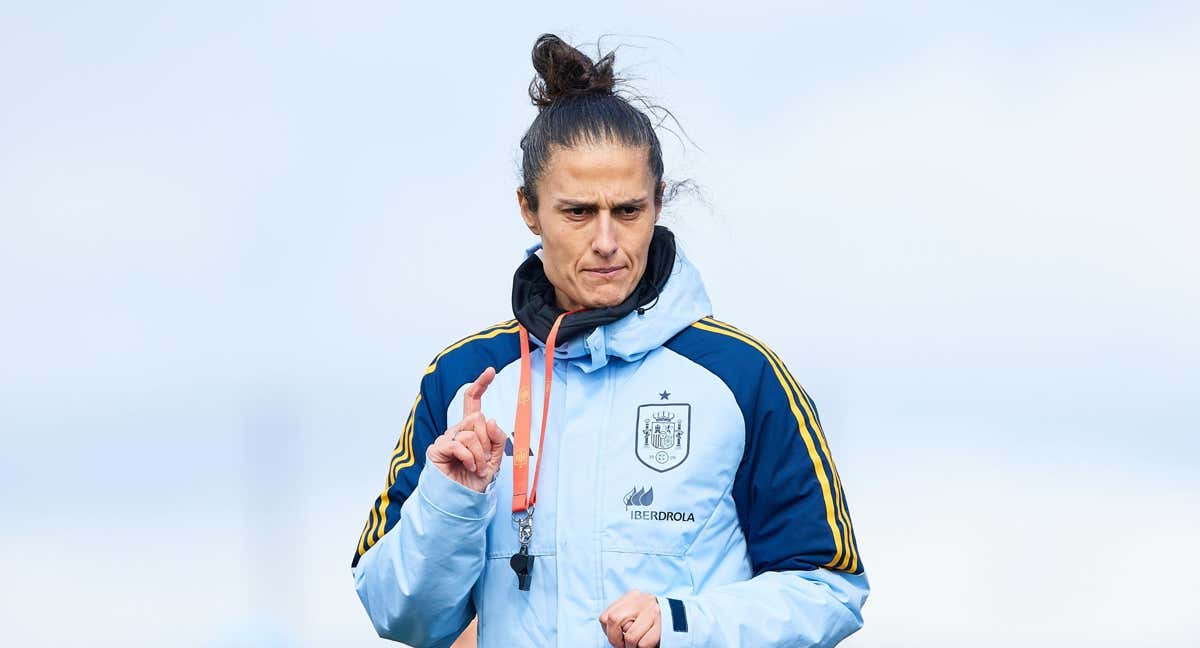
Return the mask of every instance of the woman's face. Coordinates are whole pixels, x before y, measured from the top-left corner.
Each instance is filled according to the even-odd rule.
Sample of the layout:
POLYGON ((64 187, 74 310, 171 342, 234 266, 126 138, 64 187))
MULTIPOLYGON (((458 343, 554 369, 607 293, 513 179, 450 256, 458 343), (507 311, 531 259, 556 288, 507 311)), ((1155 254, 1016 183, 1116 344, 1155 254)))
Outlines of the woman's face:
POLYGON ((572 148, 553 147, 543 177, 537 182, 538 210, 531 212, 521 192, 517 192, 523 218, 530 230, 541 237, 543 247, 542 260, 546 275, 555 288, 558 305, 567 310, 618 305, 631 294, 645 271, 649 246, 662 205, 655 202, 655 181, 649 170, 646 148, 606 143, 598 143, 572 148))

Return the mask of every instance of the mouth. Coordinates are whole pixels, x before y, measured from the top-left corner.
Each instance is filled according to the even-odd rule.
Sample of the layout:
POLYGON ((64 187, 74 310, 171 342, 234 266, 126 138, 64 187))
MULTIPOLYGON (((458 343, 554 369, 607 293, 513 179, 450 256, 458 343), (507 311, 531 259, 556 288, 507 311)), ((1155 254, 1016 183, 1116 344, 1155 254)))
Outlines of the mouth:
POLYGON ((592 276, 602 279, 609 279, 617 276, 627 268, 622 265, 620 266, 612 266, 586 269, 585 272, 592 276))

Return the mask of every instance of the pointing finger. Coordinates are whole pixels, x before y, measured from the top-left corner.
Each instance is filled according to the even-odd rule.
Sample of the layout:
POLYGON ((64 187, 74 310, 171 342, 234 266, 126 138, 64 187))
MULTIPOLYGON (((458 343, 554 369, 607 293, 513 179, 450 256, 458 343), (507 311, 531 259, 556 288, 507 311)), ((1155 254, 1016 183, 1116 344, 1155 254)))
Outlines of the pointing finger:
POLYGON ((488 366, 480 375, 467 389, 464 394, 463 415, 464 418, 473 413, 481 411, 481 399, 484 393, 496 375, 495 368, 488 366))

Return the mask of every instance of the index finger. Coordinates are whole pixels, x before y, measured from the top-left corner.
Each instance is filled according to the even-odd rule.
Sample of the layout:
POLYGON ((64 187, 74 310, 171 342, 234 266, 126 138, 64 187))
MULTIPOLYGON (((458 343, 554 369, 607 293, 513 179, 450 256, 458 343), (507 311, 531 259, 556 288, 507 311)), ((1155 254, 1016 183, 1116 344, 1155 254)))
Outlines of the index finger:
POLYGON ((481 400, 482 396, 496 375, 495 368, 488 366, 480 375, 467 389, 464 394, 463 413, 464 418, 469 415, 481 411, 481 400))

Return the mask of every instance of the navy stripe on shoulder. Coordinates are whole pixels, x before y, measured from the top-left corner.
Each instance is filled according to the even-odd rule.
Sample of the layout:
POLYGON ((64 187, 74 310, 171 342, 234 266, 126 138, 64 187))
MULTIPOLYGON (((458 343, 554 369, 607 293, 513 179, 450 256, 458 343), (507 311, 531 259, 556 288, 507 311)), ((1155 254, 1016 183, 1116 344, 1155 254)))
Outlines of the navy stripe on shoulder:
POLYGON ((460 387, 474 380, 490 365, 499 370, 520 356, 517 320, 509 320, 463 338, 447 347, 437 355, 425 370, 417 396, 392 454, 384 490, 375 501, 361 534, 352 563, 352 567, 398 521, 401 507, 416 485, 420 471, 423 467, 425 448, 447 427, 446 409, 460 387))
POLYGON ((708 316, 696 322, 664 345, 702 366, 720 378, 732 392, 745 418, 747 436, 743 459, 735 479, 734 497, 755 570, 812 569, 820 566, 857 573, 861 571, 853 530, 838 475, 811 401, 775 353, 750 335, 708 316), (789 487, 779 488, 781 481, 789 487))
POLYGON ((463 338, 448 346, 437 354, 425 370, 426 375, 430 374, 437 370, 440 361, 445 357, 464 347, 471 347, 475 352, 483 348, 494 347, 494 344, 489 344, 485 341, 500 339, 503 343, 505 334, 517 333, 519 325, 516 320, 512 319, 486 328, 463 338))
POLYGON ((473 381, 490 365, 498 371, 520 357, 518 322, 514 319, 493 326, 466 337, 452 344, 439 353, 425 369, 421 389, 435 413, 439 415, 437 422, 444 429, 447 424, 444 420, 445 410, 461 386, 473 381))

